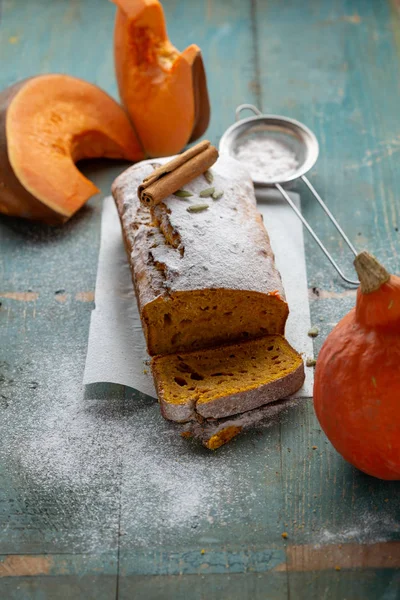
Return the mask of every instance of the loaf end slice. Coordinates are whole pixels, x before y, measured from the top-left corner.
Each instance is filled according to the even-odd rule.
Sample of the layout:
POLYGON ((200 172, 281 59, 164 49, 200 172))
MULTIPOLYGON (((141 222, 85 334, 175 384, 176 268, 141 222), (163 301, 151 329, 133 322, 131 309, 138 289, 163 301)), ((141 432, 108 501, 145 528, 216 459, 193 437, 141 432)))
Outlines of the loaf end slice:
POLYGON ((154 357, 152 361, 152 371, 163 417, 173 421, 182 422, 212 418, 217 419, 249 411, 253 409, 289 396, 298 390, 304 382, 304 365, 301 357, 281 335, 270 335, 254 340, 204 350, 154 357))
POLYGON ((184 437, 197 439, 207 448, 211 450, 215 450, 227 443, 242 432, 259 427, 268 427, 276 423, 278 418, 284 413, 298 404, 298 399, 286 399, 277 401, 243 413, 220 419, 207 419, 201 422, 195 421, 182 425, 183 430, 180 434, 184 437))

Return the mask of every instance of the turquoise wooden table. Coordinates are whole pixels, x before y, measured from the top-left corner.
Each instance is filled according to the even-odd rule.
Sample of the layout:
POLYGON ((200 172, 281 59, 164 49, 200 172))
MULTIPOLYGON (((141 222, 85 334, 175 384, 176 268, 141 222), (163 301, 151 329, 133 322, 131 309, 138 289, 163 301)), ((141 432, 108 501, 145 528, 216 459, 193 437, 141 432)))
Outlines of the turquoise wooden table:
MULTIPOLYGON (((178 437, 171 425, 163 421, 153 400, 116 385, 81 386, 98 257, 101 196, 97 196, 63 228, 53 229, 4 217, 0 219, 0 599, 230 599, 393 599, 400 598, 400 484, 378 481, 355 470, 337 455, 322 433, 315 418, 311 400, 303 403, 269 428, 253 431, 213 454, 178 437)), ((311 179, 345 227, 356 247, 370 249, 390 269, 399 273, 400 119, 400 2, 368 0, 246 0, 164 0, 170 35, 179 48, 196 41, 203 49, 213 110, 208 136, 216 143, 233 118, 236 105, 251 101, 267 112, 287 114, 304 122, 316 132, 322 151, 311 179)), ((47 72, 66 72, 94 82, 116 96, 112 53, 113 5, 105 0, 5 0, 1 1, 0 82, 2 88, 25 76, 47 72)), ((312 320, 320 329, 315 351, 334 324, 354 304, 355 291, 343 286, 309 238, 305 239, 312 320)), ((304 212, 336 257, 351 271, 351 258, 308 195, 302 194, 304 212)), ((96 161, 82 167, 105 194, 124 164, 96 161)))

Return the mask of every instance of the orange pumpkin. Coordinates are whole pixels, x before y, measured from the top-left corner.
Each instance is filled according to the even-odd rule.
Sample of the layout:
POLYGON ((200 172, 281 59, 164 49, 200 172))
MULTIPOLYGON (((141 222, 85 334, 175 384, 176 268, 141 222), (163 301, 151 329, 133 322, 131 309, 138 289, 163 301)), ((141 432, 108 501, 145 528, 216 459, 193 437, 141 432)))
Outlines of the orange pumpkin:
POLYGON ((168 39, 163 9, 159 0, 113 0, 117 7, 114 35, 114 53, 116 73, 121 100, 129 114, 146 154, 150 156, 166 156, 180 152, 189 141, 194 141, 204 133, 208 126, 210 111, 205 73, 200 48, 193 44, 180 53, 168 39))
POLYGON ((316 414, 323 430, 337 451, 349 462, 369 475, 388 480, 400 480, 400 277, 390 275, 368 252, 362 252, 356 258, 354 263, 360 280, 356 305, 337 325, 327 338, 319 354, 315 373, 314 404, 316 414))

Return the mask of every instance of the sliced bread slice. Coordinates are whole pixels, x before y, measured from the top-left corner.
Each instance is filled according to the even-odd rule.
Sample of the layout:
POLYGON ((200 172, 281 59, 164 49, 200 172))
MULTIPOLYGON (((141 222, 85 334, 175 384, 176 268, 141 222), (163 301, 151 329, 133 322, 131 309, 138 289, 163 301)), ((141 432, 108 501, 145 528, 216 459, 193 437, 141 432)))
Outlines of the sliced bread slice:
POLYGON ((304 379, 304 365, 301 357, 281 335, 269 335, 255 340, 204 350, 154 357, 152 361, 153 376, 163 416, 171 421, 184 422, 206 418, 221 418, 249 411, 268 403, 290 396, 302 386, 304 379))
POLYGON ((273 402, 243 413, 220 419, 205 419, 201 422, 197 421, 193 421, 181 425, 182 429, 181 435, 186 438, 194 438, 198 440, 207 448, 211 450, 215 450, 229 441, 241 433, 256 426, 269 427, 277 423, 281 414, 298 405, 299 401, 304 401, 304 397, 300 399, 286 399, 273 402))

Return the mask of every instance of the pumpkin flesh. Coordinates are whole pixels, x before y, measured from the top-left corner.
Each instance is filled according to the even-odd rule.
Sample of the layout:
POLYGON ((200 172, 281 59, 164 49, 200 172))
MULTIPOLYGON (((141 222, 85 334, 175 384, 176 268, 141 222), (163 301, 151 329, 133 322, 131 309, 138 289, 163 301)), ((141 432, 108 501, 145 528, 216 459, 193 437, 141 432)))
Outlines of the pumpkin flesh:
MULTIPOLYGON (((84 204, 91 196, 100 190, 80 172, 74 164, 80 159, 101 157, 125 159, 135 161, 143 158, 143 152, 131 127, 127 116, 119 105, 109 96, 94 85, 66 75, 45 75, 32 78, 21 83, 6 108, 5 127, 9 165, 22 187, 32 196, 53 213, 53 221, 66 220, 84 204)), ((8 214, 20 215, 9 207, 8 214)))
POLYGON ((166 156, 180 152, 189 141, 201 136, 207 127, 209 118, 208 96, 199 46, 191 45, 181 53, 172 45, 168 38, 163 10, 158 0, 114 0, 117 7, 114 37, 114 47, 115 65, 120 97, 130 116, 142 145, 149 156, 166 156))

